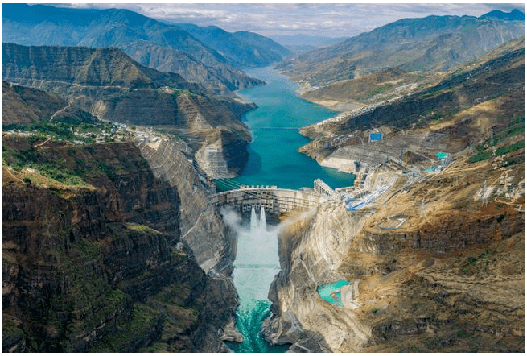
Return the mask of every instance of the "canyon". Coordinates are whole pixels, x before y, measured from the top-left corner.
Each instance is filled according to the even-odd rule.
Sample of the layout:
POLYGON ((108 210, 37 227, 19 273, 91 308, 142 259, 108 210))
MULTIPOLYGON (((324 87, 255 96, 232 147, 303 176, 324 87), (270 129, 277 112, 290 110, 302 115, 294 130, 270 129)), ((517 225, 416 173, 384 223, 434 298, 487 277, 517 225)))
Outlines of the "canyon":
MULTIPOLYGON (((267 75, 268 86, 234 95, 229 91, 264 84, 262 79, 229 82, 208 72, 208 79, 196 83, 167 67, 168 73, 152 69, 187 54, 157 44, 152 38, 184 38, 202 65, 225 61, 237 65, 262 66, 288 54, 264 38, 245 32, 229 33, 215 27, 162 25, 130 11, 86 11, 104 25, 110 12, 127 25, 112 30, 122 45, 131 41, 124 34, 138 21, 150 36, 145 43, 134 42, 135 60, 119 49, 51 46, 28 47, 12 43, 3 43, 2 178, 3 352, 221 352, 240 351, 341 352, 525 352, 525 38, 517 36, 525 26, 517 13, 492 12, 480 17, 434 16, 423 19, 402 20, 327 48, 289 58, 278 67, 299 84, 298 88, 269 68, 248 71, 267 75), (401 43, 414 36, 413 47, 406 43, 407 63, 387 63, 363 51, 366 42, 384 37, 401 40, 392 49, 401 60, 401 43), (217 194, 222 181, 228 189, 280 177, 286 189, 255 187, 217 194), (263 45, 268 52, 241 59, 234 49, 218 54, 226 40, 248 51, 263 45), (262 296, 267 288, 250 275, 256 267, 271 281, 267 300, 262 296), (331 118, 328 110, 291 96, 297 88, 306 99, 340 110, 331 118), (482 50, 458 56, 461 43, 478 43, 482 50), (255 301, 241 285, 258 286, 255 301), (317 179, 312 189, 312 178, 324 175, 332 187, 317 179), (230 204, 245 212, 239 216, 225 207, 230 204), (251 338, 245 334, 248 328, 240 317, 250 319, 251 338), (263 112, 245 98, 261 100, 263 112), (350 78, 339 77, 346 67, 350 78), (214 40, 207 49, 200 43, 214 40)), ((14 28, 22 16, 11 15, 3 21, 14 28)), ((47 14, 56 8, 37 5, 30 8, 47 14)), ((104 40, 102 36, 81 39, 87 45, 104 40)), ((60 17, 78 10, 60 10, 60 17)))
POLYGON ((241 120, 244 113, 255 108, 254 104, 245 102, 238 98, 218 97, 204 94, 200 86, 186 81, 176 73, 158 71, 145 67, 134 61, 121 51, 114 49, 95 49, 79 47, 29 47, 3 43, 3 76, 4 80, 24 86, 53 92, 61 96, 72 106, 89 112, 102 120, 134 125, 154 126, 162 130, 189 137, 191 147, 198 156, 199 163, 210 176, 235 176, 243 169, 247 160, 246 147, 252 136, 241 120), (209 151, 217 153, 213 158, 201 153, 209 151))
POLYGON ((55 352, 132 352, 153 350, 214 352, 226 349, 216 334, 235 317, 237 296, 231 280, 222 271, 233 257, 233 238, 218 214, 208 204, 198 175, 180 151, 172 146, 171 172, 188 178, 178 185, 166 175, 150 168, 163 153, 154 151, 148 162, 133 143, 112 143, 81 147, 45 141, 34 141, 15 135, 3 136, 4 160, 33 153, 40 164, 56 165, 79 175, 86 184, 65 184, 42 175, 39 171, 31 168, 19 171, 3 165, 3 347, 4 351, 55 352), (206 240, 214 244, 214 249, 207 249, 206 240), (216 277, 205 274, 214 270, 216 277), (194 204, 187 204, 190 195, 194 204))

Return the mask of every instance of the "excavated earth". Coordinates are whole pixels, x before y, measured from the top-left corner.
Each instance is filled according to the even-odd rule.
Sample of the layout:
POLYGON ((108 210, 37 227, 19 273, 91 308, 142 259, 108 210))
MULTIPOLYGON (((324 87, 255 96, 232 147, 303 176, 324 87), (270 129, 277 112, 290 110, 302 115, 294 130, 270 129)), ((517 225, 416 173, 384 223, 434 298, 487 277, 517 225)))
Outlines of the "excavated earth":
MULTIPOLYGON (((374 203, 362 210, 350 212, 341 206, 323 206, 308 216, 304 213, 282 234, 280 254, 282 269, 272 286, 269 296, 273 301, 274 316, 264 323, 264 335, 273 343, 293 343, 291 351, 377 352, 523 352, 525 340, 525 226, 524 205, 525 183, 522 165, 494 169, 490 161, 473 165, 461 160, 443 172, 429 176, 420 183, 407 184, 407 178, 401 175, 390 190, 374 203), (341 291, 344 304, 342 308, 321 299, 316 290, 320 285, 337 282, 340 278, 349 281, 352 287, 341 291), (487 187, 487 204, 481 199, 483 186, 487 187)), ((376 172, 369 180, 370 184, 392 173, 376 172)))

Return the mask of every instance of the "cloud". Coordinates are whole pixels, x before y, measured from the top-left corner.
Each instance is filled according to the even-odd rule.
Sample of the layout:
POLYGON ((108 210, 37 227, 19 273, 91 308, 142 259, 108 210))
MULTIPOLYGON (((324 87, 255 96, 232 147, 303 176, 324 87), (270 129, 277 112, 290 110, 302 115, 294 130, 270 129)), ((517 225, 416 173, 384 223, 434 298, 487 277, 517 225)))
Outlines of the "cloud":
POLYGON ((352 36, 403 18, 412 18, 425 17, 433 14, 438 15, 468 15, 479 16, 494 9, 500 9, 504 11, 510 11, 515 8, 525 11, 525 4, 455 3, 410 3, 406 4, 374 3, 367 4, 347 3, 334 4, 320 3, 176 3, 155 4, 149 3, 138 4, 116 3, 104 3, 100 4, 61 4, 64 6, 90 8, 125 8, 162 21, 174 23, 191 22, 201 26, 216 25, 228 31, 249 30, 263 35, 294 34, 321 35, 336 37, 352 36))

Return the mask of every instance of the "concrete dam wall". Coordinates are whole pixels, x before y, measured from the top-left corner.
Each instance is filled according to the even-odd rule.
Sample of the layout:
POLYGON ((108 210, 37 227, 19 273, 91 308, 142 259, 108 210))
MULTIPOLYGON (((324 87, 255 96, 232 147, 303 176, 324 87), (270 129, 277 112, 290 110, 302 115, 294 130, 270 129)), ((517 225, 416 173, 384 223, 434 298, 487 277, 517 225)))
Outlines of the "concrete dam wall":
POLYGON ((328 197, 316 194, 312 192, 306 192, 289 189, 282 189, 274 186, 268 187, 245 187, 235 190, 214 194, 209 197, 211 203, 217 206, 230 206, 243 213, 250 212, 252 207, 258 208, 263 207, 268 214, 280 215, 295 209, 308 209, 327 201, 328 197))

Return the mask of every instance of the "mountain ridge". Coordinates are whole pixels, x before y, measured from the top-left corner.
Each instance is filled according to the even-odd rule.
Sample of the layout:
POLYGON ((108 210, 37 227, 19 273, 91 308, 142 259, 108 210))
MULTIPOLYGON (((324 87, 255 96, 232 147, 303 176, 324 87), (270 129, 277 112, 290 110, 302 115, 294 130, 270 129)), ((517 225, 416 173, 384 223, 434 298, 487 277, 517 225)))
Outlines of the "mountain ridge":
MULTIPOLYGON (((3 44, 2 73, 4 80, 14 83, 59 94, 71 104, 96 116, 102 120, 118 122, 130 125, 152 126, 174 133, 191 136, 194 151, 206 151, 209 145, 220 151, 224 160, 220 165, 226 167, 222 175, 236 176, 246 164, 248 157, 246 149, 251 137, 249 130, 241 121, 242 115, 246 112, 255 108, 253 103, 244 102, 236 98, 206 95, 199 85, 187 82, 177 74, 160 72, 140 65, 118 49, 98 49, 82 47, 61 47, 53 46, 27 47, 15 44, 3 44), (230 154, 233 149, 239 150, 237 155, 230 154)), ((213 177, 217 162, 208 163, 208 156, 201 160, 199 164, 210 166, 209 174, 213 177)))
POLYGON ((433 15, 419 19, 402 19, 348 39, 339 44, 294 56, 280 63, 279 68, 296 81, 308 83, 312 86, 323 86, 338 80, 354 79, 375 71, 391 67, 398 67, 406 71, 441 71, 470 60, 507 41, 524 35, 526 25, 519 21, 505 21, 493 19, 481 19, 471 16, 442 16, 433 15))
MULTIPOLYGON (((53 6, 18 4, 3 4, 3 41, 17 43, 23 45, 52 45, 102 47, 117 47, 144 65, 152 64, 148 59, 150 52, 141 50, 140 46, 129 47, 135 40, 150 44, 155 56, 160 47, 171 53, 164 56, 179 57, 179 64, 170 65, 166 62, 162 63, 164 67, 183 76, 186 80, 198 83, 219 93, 228 93, 234 90, 264 84, 263 82, 249 76, 234 66, 216 50, 209 47, 179 27, 152 19, 129 10, 111 9, 104 10, 63 8, 53 6), (184 53, 187 55, 179 55, 175 52, 184 53)), ((161 65, 153 68, 160 69, 161 65)))

